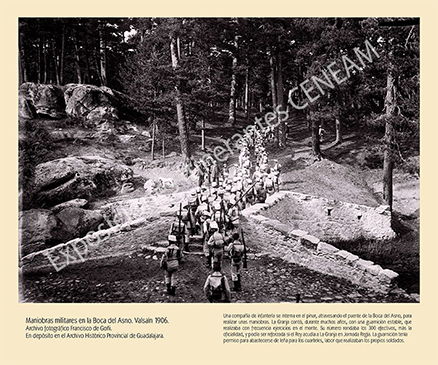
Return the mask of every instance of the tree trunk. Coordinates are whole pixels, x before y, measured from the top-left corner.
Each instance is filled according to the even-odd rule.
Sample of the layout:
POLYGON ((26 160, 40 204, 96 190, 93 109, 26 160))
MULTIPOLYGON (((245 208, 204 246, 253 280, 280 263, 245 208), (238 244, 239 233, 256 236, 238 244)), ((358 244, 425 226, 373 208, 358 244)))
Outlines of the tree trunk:
POLYGON ((319 128, 318 123, 314 120, 311 121, 312 129, 312 151, 313 155, 317 157, 320 161, 321 157, 320 143, 319 134, 318 132, 319 128))
POLYGON ((154 119, 152 126, 152 137, 151 154, 151 160, 154 160, 155 145, 156 133, 156 120, 154 119))
POLYGON ((247 66, 245 74, 245 83, 244 102, 244 107, 245 119, 249 120, 249 66, 247 63, 247 66))
POLYGON ((81 72, 80 63, 79 49, 76 36, 73 37, 74 49, 75 67, 77 80, 78 84, 82 84, 82 76, 81 72))
POLYGON ((85 43, 84 46, 85 55, 86 71, 84 76, 83 77, 83 82, 87 84, 89 84, 91 81, 91 75, 90 60, 87 45, 87 43, 85 43))
POLYGON ((204 151, 205 151, 205 122, 206 121, 202 120, 201 133, 201 150, 204 151))
POLYGON ((105 42, 104 35, 102 30, 99 30, 99 52, 100 58, 99 56, 100 62, 100 78, 102 86, 107 86, 106 62, 106 47, 105 42))
POLYGON ((60 65, 60 69, 59 76, 61 85, 64 85, 64 67, 65 49, 65 28, 63 25, 62 32, 61 46, 60 65))
POLYGON ((385 128, 385 148, 384 152, 383 173, 383 198, 385 202, 389 206, 392 212, 393 194, 393 169, 394 163, 392 154, 391 142, 394 132, 392 123, 387 122, 385 128))
MULTIPOLYGON (((270 69, 271 67, 270 80, 271 93, 272 101, 272 110, 276 114, 277 106, 278 97, 277 99, 276 75, 276 62, 275 62, 273 53, 271 50, 270 55, 270 69)), ((278 128, 275 128, 275 135, 277 146, 281 145, 280 144, 279 139, 278 128)), ((275 124, 278 122, 278 114, 276 120, 274 120, 275 124)))
POLYGON ((20 33, 20 43, 19 58, 20 76, 19 81, 20 85, 23 83, 28 81, 25 52, 24 47, 24 38, 22 33, 20 33))
POLYGON ((43 83, 46 84, 47 82, 48 71, 47 56, 47 44, 45 40, 43 40, 43 51, 44 67, 44 71, 43 75, 44 75, 43 79, 43 83))
POLYGON ((21 52, 19 49, 18 53, 19 63, 18 61, 19 73, 18 71, 19 81, 18 79, 19 87, 23 82, 23 76, 22 63, 21 56, 21 52))
POLYGON ((341 129, 341 124, 338 118, 335 119, 336 137, 335 144, 338 144, 342 142, 343 140, 341 129))
POLYGON ((37 82, 40 83, 42 82, 42 77, 43 79, 42 72, 42 51, 43 47, 42 42, 40 37, 38 40, 38 71, 37 82))
MULTIPOLYGON (((277 102, 278 110, 282 112, 286 111, 285 110, 284 95, 283 87, 282 70, 282 66, 281 55, 277 52, 275 57, 276 61, 276 76, 277 98, 277 102)), ((279 131, 279 147, 286 147, 286 129, 285 120, 281 117, 280 123, 278 127, 279 131)))
POLYGON ((52 54, 54 66, 55 74, 56 81, 57 85, 60 85, 60 80, 59 65, 59 61, 58 57, 56 53, 56 47, 55 42, 56 41, 52 40, 52 54))
MULTIPOLYGON (((191 156, 188 135, 187 126, 184 114, 183 102, 182 102, 178 83, 175 87, 175 98, 176 104, 179 135, 181 150, 182 155, 186 164, 189 165, 191 156)), ((176 45, 176 39, 172 34, 171 39, 170 46, 172 65, 173 69, 177 71, 178 65, 178 61, 176 45)))
POLYGON ((234 44, 235 49, 233 53, 232 66, 232 73, 231 82, 230 97, 229 112, 229 116, 228 123, 232 126, 234 126, 236 118, 236 77, 237 59, 238 39, 235 35, 234 44))
POLYGON ((393 116, 395 115, 397 103, 396 102, 396 90, 395 81, 393 73, 393 66, 391 61, 392 51, 389 54, 390 59, 388 68, 385 104, 385 114, 386 120, 384 141, 385 147, 384 151, 383 176, 383 198, 385 202, 390 208, 392 212, 393 198, 393 168, 394 164, 393 157, 393 149, 395 138, 395 132, 393 124, 393 116))
POLYGON ((178 36, 176 40, 177 50, 177 57, 179 61, 181 58, 181 44, 180 39, 178 36))

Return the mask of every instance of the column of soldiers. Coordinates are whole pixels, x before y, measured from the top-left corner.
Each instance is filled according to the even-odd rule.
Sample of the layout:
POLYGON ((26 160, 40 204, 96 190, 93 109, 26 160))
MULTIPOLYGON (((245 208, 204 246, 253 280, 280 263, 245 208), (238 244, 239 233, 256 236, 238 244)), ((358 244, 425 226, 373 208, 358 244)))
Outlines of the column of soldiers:
MULTIPOLYGON (((182 251, 189 251, 190 238, 194 236, 201 236, 207 267, 213 270, 205 282, 204 291, 210 302, 226 302, 230 300, 230 289, 227 278, 221 272, 225 251, 231 259, 231 277, 233 284, 232 290, 241 291, 241 272, 246 254, 242 231, 239 226, 239 219, 240 211, 256 203, 264 203, 268 195, 272 195, 279 189, 281 166, 275 159, 273 166, 269 167, 267 154, 264 144, 268 135, 273 131, 260 131, 255 128, 252 132, 245 135, 240 142, 241 148, 237 164, 228 167, 225 163, 220 170, 216 159, 206 164, 200 175, 198 187, 190 195, 185 203, 181 205, 177 215, 179 221, 171 225, 169 233, 169 246, 162 258, 162 266, 166 266, 163 262, 169 259, 179 263, 182 257, 182 251)), ((175 295, 174 277, 177 270, 171 265, 171 273, 166 269, 166 282, 169 295, 175 295)))

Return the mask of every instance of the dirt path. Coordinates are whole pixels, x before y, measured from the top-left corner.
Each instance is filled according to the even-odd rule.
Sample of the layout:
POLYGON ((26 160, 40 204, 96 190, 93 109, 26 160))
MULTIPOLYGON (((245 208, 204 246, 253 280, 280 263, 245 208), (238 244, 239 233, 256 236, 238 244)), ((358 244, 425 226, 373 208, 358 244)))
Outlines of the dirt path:
MULTIPOLYGON (((97 261, 90 261, 68 267, 58 273, 51 272, 25 275, 22 281, 22 302, 55 302, 78 303, 101 302, 108 303, 151 303, 168 302, 207 303, 202 291, 203 285, 209 273, 205 267, 203 257, 191 255, 186 256, 178 274, 177 296, 173 297, 166 295, 162 271, 152 252, 146 251, 137 251, 125 256, 108 258, 97 261)), ((329 302, 345 303, 366 302, 415 302, 412 298, 397 294, 391 295, 384 295, 361 288, 345 280, 321 274, 273 257, 262 256, 248 262, 248 267, 242 276, 243 288, 242 292, 232 294, 232 302, 260 303, 273 302, 296 302, 296 295, 300 294, 302 303, 329 302)), ((229 260, 225 260, 224 270, 230 281, 229 260)))

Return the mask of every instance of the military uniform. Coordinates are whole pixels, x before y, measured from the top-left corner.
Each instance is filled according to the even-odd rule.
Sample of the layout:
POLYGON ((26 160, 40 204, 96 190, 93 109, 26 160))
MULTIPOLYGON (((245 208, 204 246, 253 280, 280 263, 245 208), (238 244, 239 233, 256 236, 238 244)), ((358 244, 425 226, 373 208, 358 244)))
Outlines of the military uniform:
POLYGON ((229 285, 226 276, 222 274, 217 263, 214 266, 214 272, 208 276, 204 285, 204 292, 206 296, 210 303, 229 303, 231 300, 231 293, 229 285))
POLYGON ((266 191, 261 183, 258 183, 255 188, 254 187, 255 193, 256 203, 264 203, 266 200, 267 196, 266 191))
POLYGON ((175 236, 169 234, 169 245, 163 255, 161 259, 160 266, 165 272, 165 283, 167 287, 167 293, 171 295, 175 295, 176 289, 176 273, 180 264, 181 258, 181 252, 180 248, 176 245, 177 241, 175 236))
POLYGON ((214 230, 213 234, 210 237, 208 241, 208 245, 210 249, 210 253, 212 254, 213 263, 215 262, 219 263, 219 264, 222 269, 222 265, 224 250, 225 240, 223 235, 215 228, 213 228, 214 230))
POLYGON ((216 182, 214 183, 218 184, 219 182, 219 171, 216 160, 214 161, 210 169, 210 183, 216 182))
POLYGON ((267 194, 271 195, 275 193, 275 185, 274 181, 275 177, 272 173, 268 173, 264 180, 264 187, 267 193, 267 194))
POLYGON ((231 260, 231 276, 234 286, 234 290, 238 291, 241 290, 241 272, 243 265, 244 245, 239 240, 239 235, 234 233, 233 237, 233 241, 229 245, 227 249, 229 253, 231 260))
MULTIPOLYGON (((186 246, 187 242, 188 235, 189 237, 188 230, 186 227, 186 223, 188 223, 188 222, 187 218, 184 222, 183 217, 180 217, 181 221, 177 223, 175 222, 172 223, 169 231, 169 235, 172 235, 176 237, 177 243, 180 249, 182 250, 187 247, 186 246)), ((179 211, 178 213, 178 218, 179 216, 179 211)))

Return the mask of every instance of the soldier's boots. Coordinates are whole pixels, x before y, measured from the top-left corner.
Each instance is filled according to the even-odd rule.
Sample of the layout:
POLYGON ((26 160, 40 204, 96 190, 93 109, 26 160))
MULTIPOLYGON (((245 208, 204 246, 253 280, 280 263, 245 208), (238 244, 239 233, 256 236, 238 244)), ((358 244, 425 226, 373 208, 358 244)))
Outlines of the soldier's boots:
POLYGON ((170 295, 175 296, 176 292, 176 287, 171 287, 170 291, 170 295))
POLYGON ((167 289, 167 294, 171 295, 171 285, 169 282, 167 285, 166 283, 167 289))
POLYGON ((237 282, 237 291, 241 291, 241 277, 239 273, 237 276, 238 277, 237 282))

